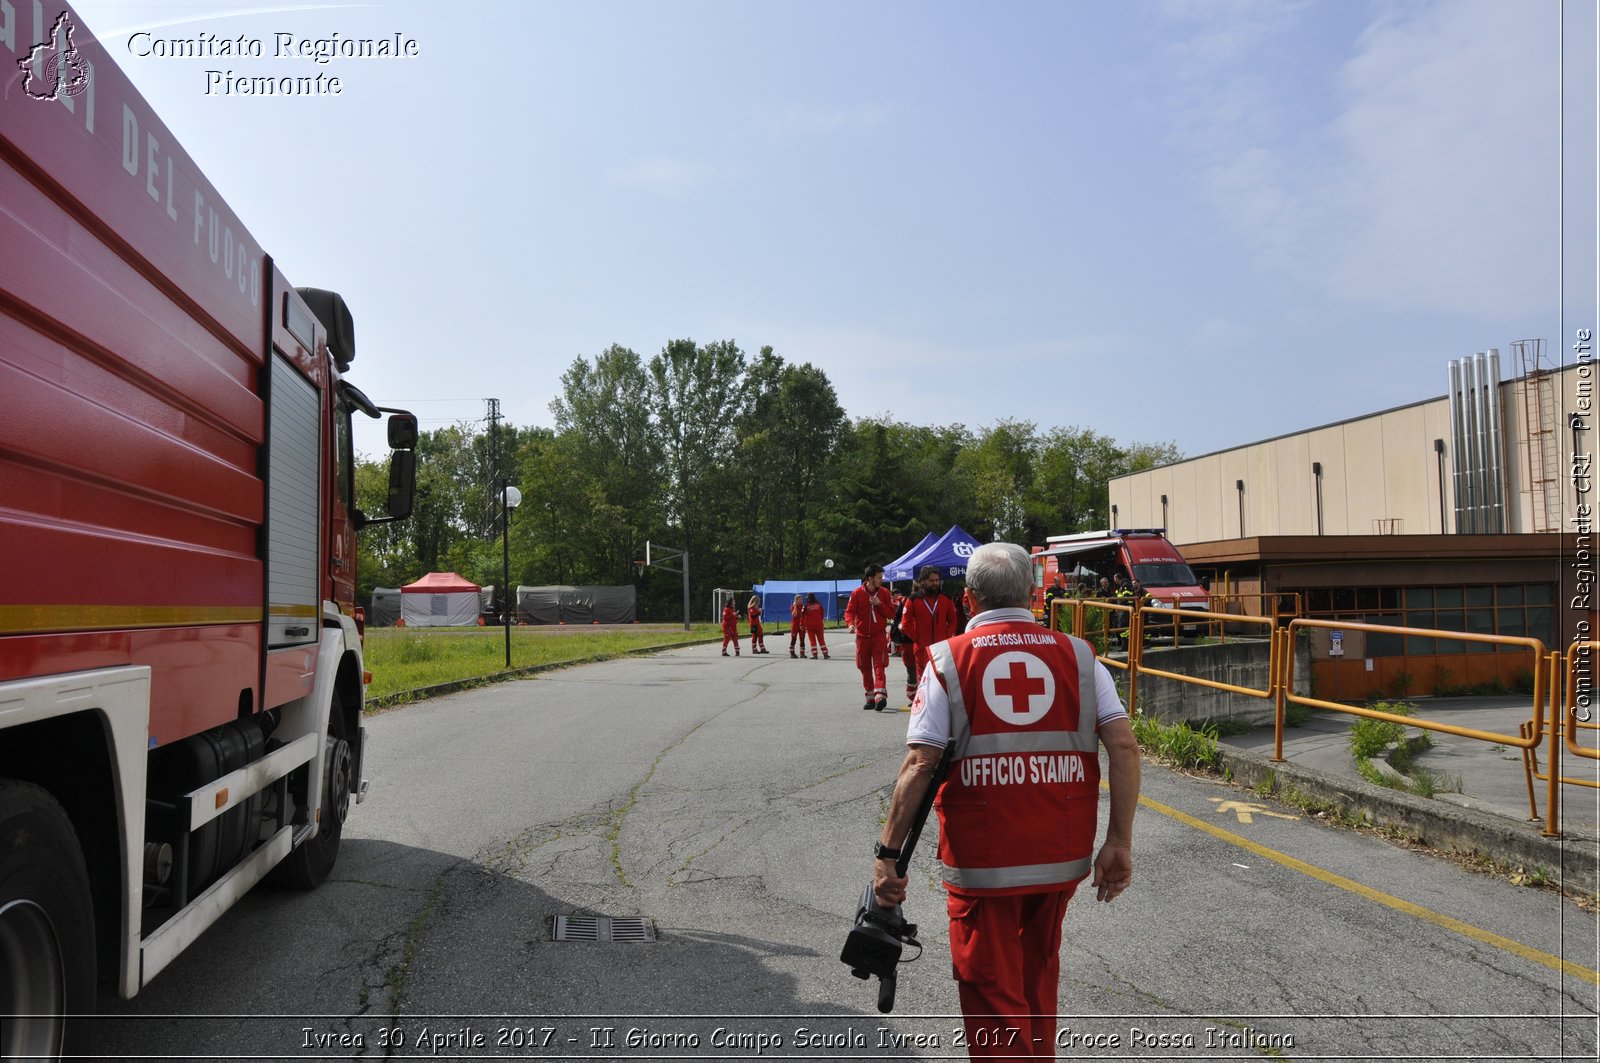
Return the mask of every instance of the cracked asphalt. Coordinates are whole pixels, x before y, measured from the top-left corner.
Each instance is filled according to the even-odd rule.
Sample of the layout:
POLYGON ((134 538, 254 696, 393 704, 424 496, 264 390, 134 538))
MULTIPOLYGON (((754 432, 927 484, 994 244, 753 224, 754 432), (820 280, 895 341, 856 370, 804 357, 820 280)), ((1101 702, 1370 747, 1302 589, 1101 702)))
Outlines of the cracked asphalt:
MULTIPOLYGON (((857 673, 845 655, 814 663, 779 655, 723 659, 711 645, 543 674, 396 709, 368 719, 370 800, 353 810, 333 879, 309 895, 256 890, 132 1002, 104 1001, 97 1035, 101 1055, 230 1059, 393 1058, 937 1058, 963 1057, 931 831, 914 861, 907 917, 923 925, 924 956, 902 970, 895 1014, 877 1015, 874 986, 855 980, 836 958, 871 866, 869 854, 903 750, 904 714, 862 712, 857 673), (652 945, 552 942, 553 916, 580 913, 652 919, 661 939, 652 945)), ((1557 895, 1474 874, 1446 861, 1308 818, 1295 809, 1215 781, 1173 774, 1148 762, 1135 839, 1135 885, 1113 905, 1096 905, 1087 890, 1069 908, 1063 950, 1061 1058, 1596 1058, 1596 917, 1557 895), (1296 869, 1294 859, 1365 886, 1394 905, 1296 869), (1244 823, 1224 802, 1249 802, 1271 810, 1244 823), (1418 915, 1418 909, 1454 918, 1456 929, 1418 915)))

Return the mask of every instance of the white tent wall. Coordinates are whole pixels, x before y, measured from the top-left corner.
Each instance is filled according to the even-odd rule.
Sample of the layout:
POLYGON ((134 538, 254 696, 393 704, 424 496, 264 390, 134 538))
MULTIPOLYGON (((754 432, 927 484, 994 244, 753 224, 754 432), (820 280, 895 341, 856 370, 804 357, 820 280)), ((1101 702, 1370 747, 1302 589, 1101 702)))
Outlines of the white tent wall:
POLYGON ((476 626, 479 620, 480 597, 476 589, 441 593, 403 591, 401 595, 401 617, 406 627, 476 626))

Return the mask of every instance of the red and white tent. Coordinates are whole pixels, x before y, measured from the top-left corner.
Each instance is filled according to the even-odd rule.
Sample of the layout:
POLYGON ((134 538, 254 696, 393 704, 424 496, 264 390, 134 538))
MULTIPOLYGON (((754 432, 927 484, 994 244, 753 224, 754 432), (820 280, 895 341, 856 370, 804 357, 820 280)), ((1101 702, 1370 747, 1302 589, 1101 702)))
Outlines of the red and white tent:
POLYGON ((479 586, 453 572, 445 573, 431 573, 401 588, 401 619, 406 627, 447 626, 469 626, 478 624, 480 612, 479 586))

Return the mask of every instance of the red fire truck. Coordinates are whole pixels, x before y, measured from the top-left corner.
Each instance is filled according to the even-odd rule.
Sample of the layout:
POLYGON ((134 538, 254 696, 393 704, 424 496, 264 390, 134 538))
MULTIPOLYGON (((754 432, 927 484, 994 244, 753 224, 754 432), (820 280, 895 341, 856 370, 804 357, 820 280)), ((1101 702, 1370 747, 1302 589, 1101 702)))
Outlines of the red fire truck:
MULTIPOLYGON (((75 1048, 83 1026, 64 1017, 93 1010, 98 983, 132 997, 263 877, 310 889, 330 874, 350 805, 363 799, 363 632, 355 605, 357 529, 410 514, 417 420, 405 411, 380 409, 344 378, 354 355, 353 316, 337 293, 292 287, 108 56, 59 2, 0 4, 0 512, 0 1017, 0 1056, 54 1057, 75 1048), (391 460, 387 515, 364 515, 354 504, 351 417, 387 415, 391 460)), ((263 165, 294 164, 291 155, 266 155, 263 165)))
POLYGON ((1057 573, 1064 575, 1067 588, 1079 587, 1085 597, 1096 597, 1093 585, 1118 573, 1129 579, 1138 580, 1155 606, 1204 610, 1209 607, 1209 595, 1175 546, 1165 538, 1165 528, 1147 529, 1116 529, 1047 537, 1046 546, 1033 548, 1034 576, 1033 607, 1037 617, 1045 618, 1044 591, 1054 584, 1057 573))

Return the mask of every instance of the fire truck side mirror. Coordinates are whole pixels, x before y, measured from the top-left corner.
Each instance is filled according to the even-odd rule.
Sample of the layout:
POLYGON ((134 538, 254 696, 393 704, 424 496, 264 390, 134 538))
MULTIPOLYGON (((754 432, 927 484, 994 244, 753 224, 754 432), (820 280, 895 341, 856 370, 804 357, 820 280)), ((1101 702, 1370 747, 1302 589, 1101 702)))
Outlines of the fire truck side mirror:
POLYGON ((414 449, 418 438, 418 426, 416 417, 407 413, 396 413, 390 415, 387 422, 388 444, 393 451, 410 451, 414 449))
POLYGON ((390 457, 387 509, 389 520, 407 519, 412 513, 415 490, 416 456, 412 450, 395 450, 390 457))

